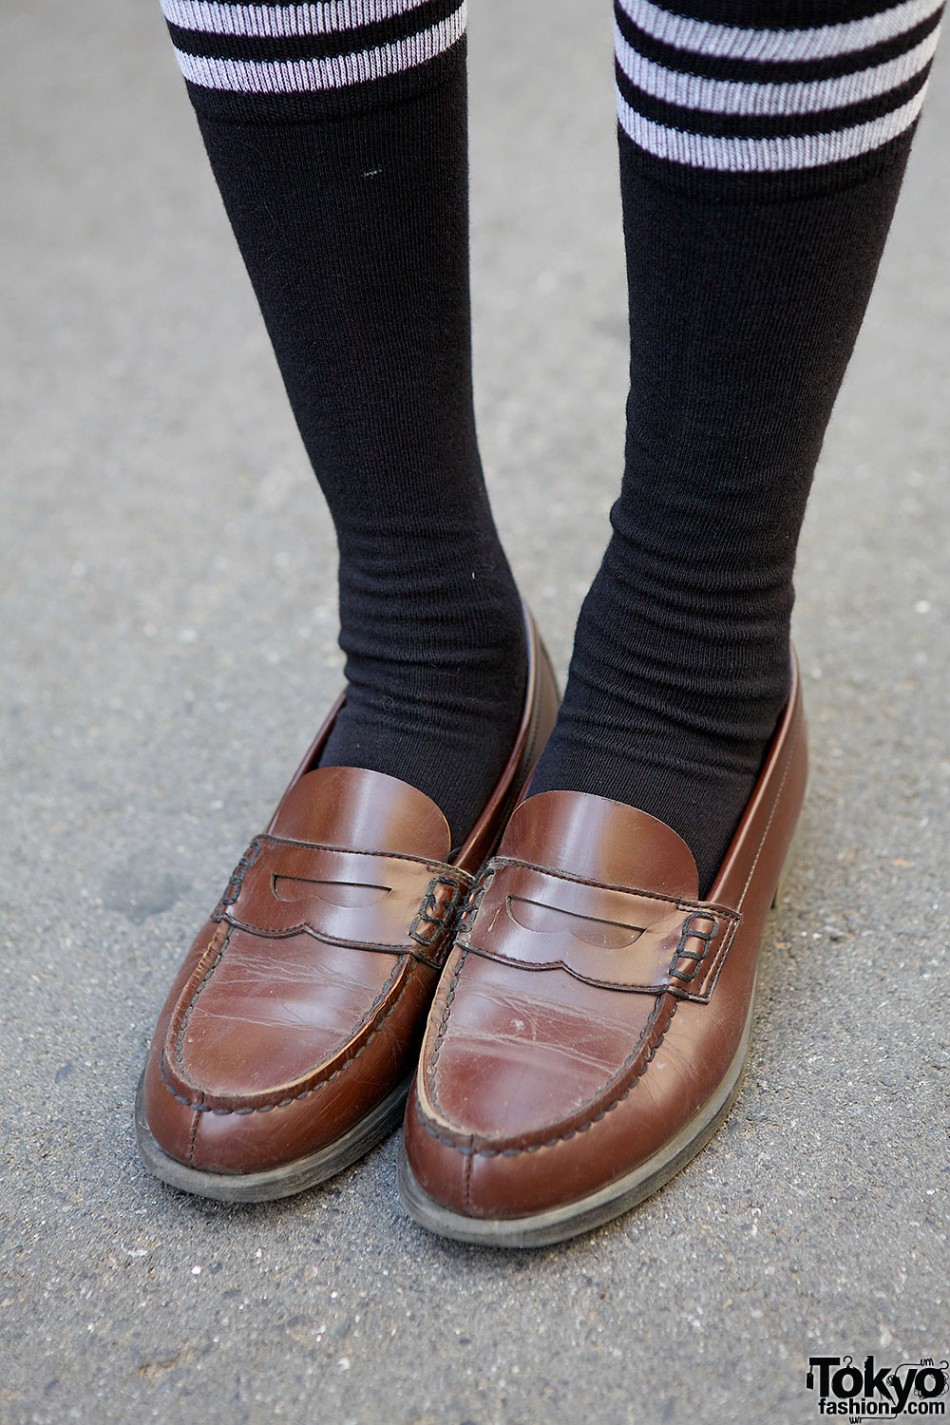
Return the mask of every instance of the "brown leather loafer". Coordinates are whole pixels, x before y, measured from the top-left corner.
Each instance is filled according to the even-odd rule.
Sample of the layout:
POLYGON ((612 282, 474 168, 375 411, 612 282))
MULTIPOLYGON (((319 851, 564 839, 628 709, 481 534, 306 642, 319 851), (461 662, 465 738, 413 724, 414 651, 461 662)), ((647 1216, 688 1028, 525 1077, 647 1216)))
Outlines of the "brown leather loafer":
POLYGON ((394 778, 357 769, 317 767, 341 699, 308 752, 264 833, 252 842, 180 970, 159 1019, 135 1106, 139 1152, 152 1173, 180 1189, 222 1200, 255 1201, 291 1195, 332 1176, 364 1154, 399 1121, 432 997, 462 903, 479 868, 490 855, 554 722, 558 699, 553 674, 528 613, 529 672, 523 716, 515 746, 493 794, 463 848, 450 859, 450 830, 441 812, 423 793, 394 778))
POLYGON ((803 799, 807 764, 805 727, 796 671, 792 695, 748 805, 707 900, 698 900, 696 865, 687 846, 671 828, 638 810, 586 793, 550 792, 528 798, 515 810, 499 849, 471 893, 433 1005, 407 1113, 400 1177, 402 1202, 416 1222, 449 1238, 495 1246, 528 1247, 554 1243, 600 1225, 658 1189, 708 1140, 738 1095, 749 1040, 757 966, 764 927, 803 799))

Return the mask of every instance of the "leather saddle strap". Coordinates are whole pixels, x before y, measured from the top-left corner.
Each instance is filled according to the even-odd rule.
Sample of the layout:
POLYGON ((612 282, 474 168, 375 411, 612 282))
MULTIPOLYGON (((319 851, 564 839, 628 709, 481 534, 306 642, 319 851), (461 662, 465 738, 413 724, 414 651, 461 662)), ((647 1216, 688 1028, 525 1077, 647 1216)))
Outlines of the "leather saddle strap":
POLYGON ((562 970, 585 983, 626 993, 659 994, 665 992, 699 1003, 708 1003, 741 917, 738 912, 723 905, 659 894, 649 890, 581 881, 552 869, 498 857, 485 868, 465 907, 455 942, 472 953, 532 972, 562 970))
POLYGON ((397 853, 356 851, 263 835, 255 839, 240 862, 214 915, 249 933, 275 939, 305 933, 332 944, 412 956, 438 969, 444 963, 461 906, 474 877, 446 863, 397 853))

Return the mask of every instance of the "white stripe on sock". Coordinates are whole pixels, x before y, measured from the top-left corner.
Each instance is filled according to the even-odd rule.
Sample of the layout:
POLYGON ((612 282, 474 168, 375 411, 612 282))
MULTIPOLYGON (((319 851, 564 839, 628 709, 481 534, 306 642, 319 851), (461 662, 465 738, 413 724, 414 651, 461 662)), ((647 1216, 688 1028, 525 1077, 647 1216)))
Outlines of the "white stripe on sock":
POLYGON ((426 0, 326 0, 322 3, 291 4, 270 6, 249 4, 225 5, 213 0, 162 0, 162 11, 170 23, 195 31, 228 35, 281 38, 338 32, 393 18, 419 7, 426 0))
POLYGON ((806 29, 771 29, 725 26, 676 15, 657 6, 650 0, 620 0, 622 7, 636 25, 654 38, 675 48, 697 52, 710 57, 727 57, 758 61, 809 61, 851 53, 898 37, 935 13, 943 0, 906 0, 876 14, 855 20, 806 29))
POLYGON ((615 32, 616 53, 622 69, 631 81, 650 95, 680 107, 734 115, 795 115, 849 106, 885 94, 918 74, 932 59, 939 37, 939 28, 906 53, 881 65, 822 81, 769 84, 716 80, 667 69, 645 58, 626 41, 618 26, 615 32))
POLYGON ((645 118, 634 110, 618 94, 618 117, 625 132, 640 147, 659 158, 693 167, 732 172, 771 172, 806 169, 858 157, 884 145, 908 128, 919 115, 927 85, 908 102, 893 112, 862 124, 829 133, 763 138, 733 138, 697 134, 665 127, 645 118))
POLYGON ((377 79, 421 65, 443 53, 459 40, 465 32, 466 4, 464 0, 458 10, 437 25, 408 38, 369 50, 322 59, 266 62, 192 55, 176 49, 176 57, 183 74, 190 82, 207 88, 252 93, 291 93, 340 88, 377 79))

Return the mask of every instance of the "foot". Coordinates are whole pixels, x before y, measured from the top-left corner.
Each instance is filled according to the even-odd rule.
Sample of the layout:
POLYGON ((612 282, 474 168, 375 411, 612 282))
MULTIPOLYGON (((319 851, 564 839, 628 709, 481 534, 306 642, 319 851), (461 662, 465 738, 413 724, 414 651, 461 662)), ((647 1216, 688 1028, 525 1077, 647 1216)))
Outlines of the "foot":
POLYGON ((378 772, 318 765, 334 724, 332 716, 315 741, 264 832, 253 841, 179 971, 159 1020, 139 1093, 136 1120, 140 1152, 150 1171, 178 1188, 213 1198, 248 1202, 290 1195, 336 1174, 367 1151, 398 1122, 432 995, 449 948, 458 910, 481 864, 491 854, 553 721, 558 697, 544 651, 529 624, 529 674, 519 725, 504 768, 486 797, 470 837, 453 853, 447 820, 427 796, 404 782, 378 772))
POLYGON ((749 1042, 758 961, 763 931, 802 802, 807 762, 804 723, 796 685, 730 847, 706 897, 697 896, 697 871, 689 849, 671 828, 640 811, 590 794, 559 791, 531 795, 515 810, 497 854, 476 882, 436 995, 407 1112, 399 1185, 405 1208, 420 1225, 449 1238, 499 1247, 532 1247, 560 1241, 609 1221, 660 1187, 708 1140, 737 1097, 749 1042))
POLYGON ((359 591, 348 589, 346 568, 341 573, 341 610, 348 685, 346 699, 321 758, 321 766, 355 767, 396 777, 423 792, 440 807, 450 824, 453 847, 463 843, 508 759, 521 719, 528 657, 523 607, 506 565, 494 570, 488 554, 472 559, 454 575, 431 557, 413 580, 402 570, 397 574, 361 569, 359 591))

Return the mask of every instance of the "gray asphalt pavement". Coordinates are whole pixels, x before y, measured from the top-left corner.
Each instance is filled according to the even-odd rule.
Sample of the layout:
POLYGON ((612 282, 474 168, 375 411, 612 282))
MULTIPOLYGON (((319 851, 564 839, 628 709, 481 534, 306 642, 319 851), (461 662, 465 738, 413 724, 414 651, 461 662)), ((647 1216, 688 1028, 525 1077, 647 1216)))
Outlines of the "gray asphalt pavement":
MULTIPOLYGON (((850 1356, 888 1366, 950 1352, 947 1149, 950 754, 948 747, 950 367, 950 51, 944 46, 877 290, 822 458, 801 555, 796 623, 813 738, 812 786, 785 900, 772 919, 747 1086, 726 1128, 659 1196, 615 1224, 558 1250, 508 1255, 439 1242, 406 1222, 395 1196, 396 1139, 324 1189, 274 1206, 235 1208, 189 1199, 152 1181, 135 1157, 131 1105, 151 1026, 173 970, 252 832, 258 830, 341 681, 334 626, 335 561, 330 527, 304 459, 154 4, 7 0, 2 15, 3 202, 0 348, 3 836, 0 1418, 6 1425, 310 1422, 332 1425, 610 1425, 819 1419, 805 1376, 810 1355, 850 1356)), ((603 546, 621 463, 625 317, 615 158, 609 9, 560 0, 479 0, 472 17, 475 302, 481 434, 496 508, 518 574, 563 672, 576 610, 603 546)))

